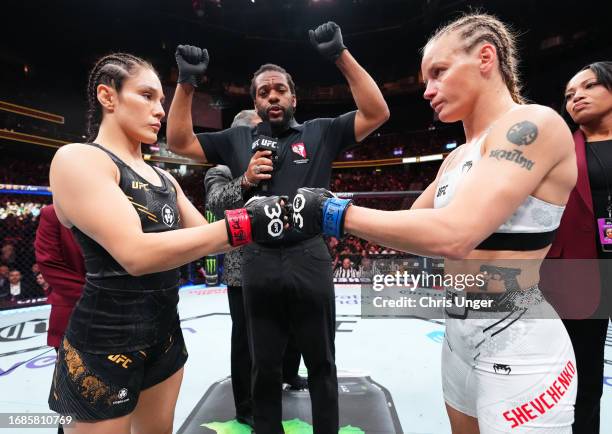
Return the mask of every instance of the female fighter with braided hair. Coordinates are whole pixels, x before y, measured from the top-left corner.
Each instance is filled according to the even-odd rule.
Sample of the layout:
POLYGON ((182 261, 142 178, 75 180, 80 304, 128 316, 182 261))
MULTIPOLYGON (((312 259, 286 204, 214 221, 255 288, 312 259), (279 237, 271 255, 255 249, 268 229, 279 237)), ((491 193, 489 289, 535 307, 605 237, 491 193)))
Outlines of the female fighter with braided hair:
POLYGON ((89 107, 88 122, 89 143, 64 145, 56 154, 51 164, 50 181, 57 216, 64 225, 71 228, 83 251, 87 273, 82 296, 75 308, 59 351, 49 398, 50 408, 64 415, 71 415, 77 422, 74 427, 66 427, 66 433, 171 433, 176 402, 187 355, 177 313, 179 266, 207 255, 255 240, 267 241, 283 236, 284 209, 278 197, 257 198, 243 209, 227 212, 225 221, 209 224, 188 200, 175 179, 166 172, 145 164, 141 152, 141 143, 155 143, 164 113, 162 106, 163 92, 159 78, 150 64, 132 55, 117 53, 101 58, 90 73, 88 88, 89 107))
POLYGON ((439 29, 423 49, 422 73, 426 83, 425 97, 442 122, 462 121, 467 142, 453 152, 442 165, 436 179, 415 202, 411 210, 390 212, 350 206, 350 201, 335 198, 328 192, 302 188, 294 201, 294 226, 305 231, 321 230, 330 235, 340 236, 347 232, 386 246, 420 255, 445 257, 445 273, 450 276, 481 274, 483 286, 474 285, 464 294, 453 288, 447 289, 446 331, 442 359, 443 391, 453 434, 532 433, 571 434, 576 392, 575 359, 571 343, 563 325, 538 288, 540 264, 549 249, 569 195, 576 181, 576 163, 571 134, 560 115, 546 107, 524 103, 520 95, 514 37, 506 25, 490 15, 471 13, 439 29), (461 308, 458 299, 479 297, 484 291, 491 308, 480 310, 461 308))

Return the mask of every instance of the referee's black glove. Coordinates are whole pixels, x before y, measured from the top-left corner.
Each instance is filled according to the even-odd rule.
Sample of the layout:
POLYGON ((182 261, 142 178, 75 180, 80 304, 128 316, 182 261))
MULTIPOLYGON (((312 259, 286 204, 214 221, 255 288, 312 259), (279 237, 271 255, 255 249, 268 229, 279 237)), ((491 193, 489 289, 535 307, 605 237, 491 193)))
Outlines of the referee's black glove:
POLYGON ((207 50, 195 46, 185 45, 179 45, 176 50, 175 55, 179 73, 177 83, 188 83, 197 88, 197 84, 206 70, 209 62, 209 55, 207 50))
POLYGON ((339 58, 343 50, 347 49, 344 44, 340 27, 334 22, 331 21, 321 25, 314 30, 309 30, 309 37, 311 42, 320 54, 334 62, 339 58))

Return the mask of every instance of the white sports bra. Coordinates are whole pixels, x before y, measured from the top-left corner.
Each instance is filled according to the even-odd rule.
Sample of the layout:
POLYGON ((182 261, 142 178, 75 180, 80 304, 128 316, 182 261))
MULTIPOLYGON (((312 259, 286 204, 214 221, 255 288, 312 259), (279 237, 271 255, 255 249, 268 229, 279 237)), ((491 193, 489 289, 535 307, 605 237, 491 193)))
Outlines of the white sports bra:
MULTIPOLYGON (((550 244, 554 238, 554 234, 559 225, 565 207, 547 202, 529 195, 510 217, 507 221, 502 224, 493 234, 479 245, 476 249, 495 250, 534 250, 550 244), (507 236, 510 234, 521 234, 518 236, 507 236), (537 236, 527 234, 543 234, 537 236)), ((465 144, 470 147, 464 151, 462 159, 450 170, 444 170, 440 177, 437 187, 434 200, 434 208, 441 208, 449 204, 453 198, 459 185, 481 158, 481 149, 487 134, 485 134, 471 145, 465 144)))

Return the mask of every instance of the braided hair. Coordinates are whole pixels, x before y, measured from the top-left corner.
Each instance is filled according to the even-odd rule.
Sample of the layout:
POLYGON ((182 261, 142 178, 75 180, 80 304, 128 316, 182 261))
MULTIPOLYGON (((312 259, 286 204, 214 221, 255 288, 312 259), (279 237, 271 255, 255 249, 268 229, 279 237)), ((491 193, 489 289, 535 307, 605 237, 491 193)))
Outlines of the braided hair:
POLYGON ((87 87, 88 109, 86 117, 87 123, 87 140, 90 142, 94 140, 98 133, 103 115, 102 107, 97 99, 97 89, 98 85, 103 84, 113 87, 117 92, 120 92, 125 79, 133 75, 138 68, 145 67, 155 71, 152 65, 139 57, 124 53, 113 53, 100 58, 96 63, 89 74, 87 87))
POLYGON ((512 97, 515 102, 521 104, 527 102, 521 95, 522 86, 518 71, 518 60, 516 52, 516 36, 512 29, 494 16, 488 14, 474 13, 469 13, 439 28, 429 40, 425 47, 446 34, 457 32, 464 45, 464 51, 469 53, 478 43, 487 42, 495 47, 499 61, 499 68, 502 78, 512 97))

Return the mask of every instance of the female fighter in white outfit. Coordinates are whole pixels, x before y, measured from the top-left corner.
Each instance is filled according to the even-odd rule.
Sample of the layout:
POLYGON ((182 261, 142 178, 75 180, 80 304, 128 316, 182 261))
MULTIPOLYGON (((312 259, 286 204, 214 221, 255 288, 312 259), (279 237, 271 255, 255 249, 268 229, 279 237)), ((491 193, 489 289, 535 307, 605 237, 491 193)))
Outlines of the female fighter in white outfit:
POLYGON ((407 211, 381 211, 354 206, 319 189, 299 189, 294 204, 294 227, 307 232, 321 230, 327 234, 339 236, 347 232, 389 247, 426 256, 444 256, 446 275, 484 275, 485 285, 468 289, 468 294, 448 289, 448 300, 456 301, 458 297, 476 298, 484 296, 493 302, 489 308, 467 309, 454 306, 447 309, 446 333, 442 359, 443 390, 453 434, 532 433, 562 434, 571 433, 577 382, 573 348, 563 325, 538 288, 540 263, 549 249, 569 195, 576 181, 576 162, 571 133, 561 117, 549 108, 524 102, 520 95, 513 35, 503 23, 489 15, 471 13, 438 30, 423 49, 422 74, 427 86, 424 95, 442 122, 462 121, 467 141, 447 158, 434 181, 407 211))

